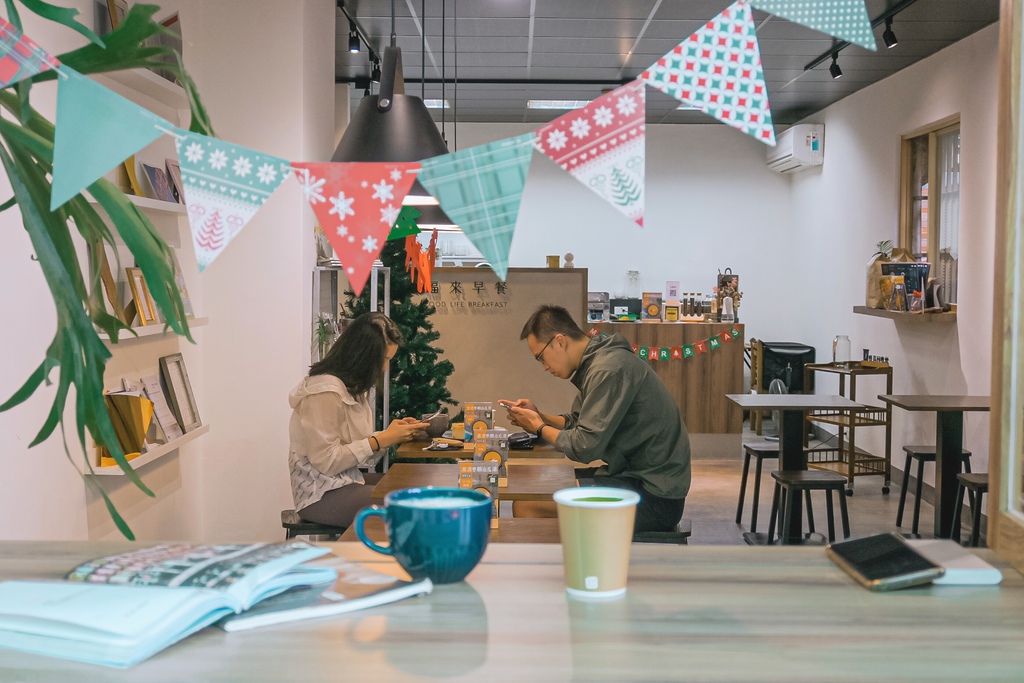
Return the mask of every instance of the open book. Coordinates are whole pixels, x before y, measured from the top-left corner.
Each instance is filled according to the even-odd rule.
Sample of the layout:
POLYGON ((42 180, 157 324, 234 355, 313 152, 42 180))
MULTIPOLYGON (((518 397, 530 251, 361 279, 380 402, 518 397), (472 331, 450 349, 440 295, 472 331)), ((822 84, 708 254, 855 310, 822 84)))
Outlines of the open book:
POLYGON ((8 581, 0 583, 0 646, 36 653, 118 667, 131 666, 229 614, 240 613, 263 600, 298 586, 318 587, 321 592, 338 578, 336 570, 324 565, 302 565, 331 551, 297 541, 272 544, 230 545, 161 545, 86 562, 70 571, 63 580, 8 581))
POLYGON ((229 614, 215 624, 227 631, 236 631, 300 620, 331 616, 382 605, 418 595, 429 594, 432 590, 432 582, 428 579, 409 581, 399 579, 339 558, 328 565, 338 571, 338 580, 325 591, 323 586, 297 587, 263 601, 248 610, 238 614, 229 614))

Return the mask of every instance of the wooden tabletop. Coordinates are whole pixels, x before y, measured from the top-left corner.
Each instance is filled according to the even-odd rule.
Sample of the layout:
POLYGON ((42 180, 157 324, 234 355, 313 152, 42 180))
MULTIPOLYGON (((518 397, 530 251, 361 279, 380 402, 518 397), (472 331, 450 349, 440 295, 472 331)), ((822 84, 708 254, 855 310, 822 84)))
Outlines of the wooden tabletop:
MULTIPOLYGON (((806 683, 868 681, 950 683, 1024 680, 1024 577, 984 549, 977 553, 1004 573, 1001 586, 930 586, 884 593, 867 592, 827 559, 822 548, 632 545, 627 595, 620 600, 587 602, 566 598, 560 545, 495 543, 464 583, 439 586, 429 595, 335 617, 233 633, 210 627, 129 670, 118 670, 0 649, 0 679, 31 682, 178 683, 189 680, 228 683, 372 681, 657 681, 678 680, 806 683)), ((0 542, 0 578, 55 578, 89 558, 138 548, 138 543, 0 542)), ((334 553, 391 575, 404 575, 393 561, 356 543, 331 544, 334 553)))
MULTIPOLYGON (((444 450, 430 451, 422 450, 430 445, 431 441, 413 441, 400 444, 396 452, 396 460, 400 461, 416 459, 471 459, 473 455, 472 447, 460 449, 456 447, 444 450)), ((527 459, 533 458, 546 459, 557 457, 563 455, 552 445, 537 439, 532 449, 519 450, 515 449, 509 451, 508 458, 527 459)))
MULTIPOLYGON (((499 489, 499 498, 503 500, 552 501, 554 492, 561 489, 575 487, 577 483, 573 466, 567 462, 559 465, 546 465, 508 464, 508 486, 499 489)), ((371 492, 371 498, 381 499, 392 491, 412 487, 435 486, 458 486, 458 464, 408 463, 396 463, 390 467, 371 492)))
POLYGON ((744 409, 799 410, 832 409, 853 410, 865 409, 865 406, 844 397, 835 395, 799 394, 727 394, 726 397, 744 409))
MULTIPOLYGON (((498 528, 490 530, 489 543, 560 543, 558 520, 554 518, 500 518, 498 528)), ((372 517, 367 519, 365 527, 366 532, 370 539, 378 543, 384 543, 388 541, 383 520, 377 517, 372 517)), ((353 542, 360 543, 352 525, 341 537, 338 542, 353 542)))
POLYGON ((901 395, 882 394, 877 397, 884 402, 909 411, 931 411, 942 412, 953 411, 966 412, 970 411, 977 412, 990 410, 990 396, 944 395, 929 395, 925 394, 901 395))

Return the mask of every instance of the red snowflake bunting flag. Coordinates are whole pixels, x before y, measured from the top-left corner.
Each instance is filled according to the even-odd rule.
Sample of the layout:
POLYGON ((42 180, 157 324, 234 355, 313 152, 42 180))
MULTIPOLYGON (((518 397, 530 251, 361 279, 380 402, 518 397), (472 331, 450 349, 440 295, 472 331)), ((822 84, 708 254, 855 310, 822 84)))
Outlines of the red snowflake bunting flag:
POLYGON ((634 81, 597 98, 584 107, 570 112, 537 129, 535 147, 586 186, 642 227, 644 210, 645 134, 645 91, 642 81, 634 81))
POLYGON ((354 292, 360 294, 372 267, 401 211, 403 201, 415 179, 414 171, 420 167, 420 163, 309 163, 293 162, 295 174, 329 241, 342 264, 354 292))
POLYGON ((757 38, 749 4, 744 0, 738 0, 652 65, 639 76, 641 80, 687 104, 698 108, 706 113, 770 146, 776 144, 757 38))

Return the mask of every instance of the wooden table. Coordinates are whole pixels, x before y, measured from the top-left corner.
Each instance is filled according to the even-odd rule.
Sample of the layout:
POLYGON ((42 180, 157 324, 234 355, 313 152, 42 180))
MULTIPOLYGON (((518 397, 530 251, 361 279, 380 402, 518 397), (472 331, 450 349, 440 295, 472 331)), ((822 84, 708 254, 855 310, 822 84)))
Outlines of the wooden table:
MULTIPOLYGON (((430 441, 412 441, 399 445, 394 458, 398 461, 418 459, 434 459, 438 460, 455 459, 473 459, 473 449, 460 449, 456 448, 434 451, 424 451, 423 449, 430 445, 430 441)), ((552 445, 537 439, 533 449, 521 450, 509 450, 508 459, 547 459, 565 456, 552 445)))
MULTIPOLYGON (((958 483, 957 476, 961 469, 963 441, 963 412, 987 412, 990 408, 990 396, 938 395, 901 395, 881 394, 878 398, 888 404, 910 411, 936 411, 936 450, 934 520, 934 534, 936 538, 950 538, 955 512, 958 483)), ((909 473, 903 472, 905 478, 909 473)))
MULTIPOLYGON (((508 463, 508 485, 499 489, 499 500, 551 501, 555 491, 577 486, 574 469, 569 463, 557 465, 533 465, 508 463)), ((454 464, 395 463, 371 491, 371 497, 381 499, 392 491, 411 487, 434 486, 457 486, 459 466, 454 464)))
MULTIPOLYGON (((841 396, 806 394, 730 394, 726 397, 743 409, 754 410, 780 410, 782 415, 780 430, 780 471, 801 471, 807 469, 807 459, 803 444, 805 413, 810 410, 859 410, 865 406, 841 396)), ((807 540, 802 531, 802 501, 800 496, 794 496, 790 538, 781 540, 783 544, 803 543, 807 540)), ((764 534, 746 533, 743 537, 752 545, 769 544, 775 542, 764 534)))
MULTIPOLYGON (((603 602, 572 601, 565 596, 560 545, 492 544, 466 582, 436 587, 430 595, 336 617, 234 633, 208 628, 131 669, 123 671, 0 649, 0 680, 29 682, 178 683, 185 681, 236 683, 371 681, 656 681, 679 680, 807 683, 868 681, 950 683, 1024 680, 1024 578, 986 549, 977 554, 1004 571, 1004 582, 998 587, 925 587, 887 593, 868 593, 827 560, 821 548, 788 547, 776 548, 633 545, 627 595, 622 599, 603 602)), ((130 543, 0 542, 0 579, 57 577, 86 559, 139 547, 130 543)), ((394 575, 403 575, 393 561, 358 544, 332 544, 337 554, 394 575)))
MULTIPOLYGON (((551 518, 501 518, 497 529, 491 529, 489 543, 560 543, 558 520, 551 518)), ((379 543, 387 543, 386 530, 382 520, 376 517, 372 517, 367 520, 365 530, 372 541, 379 543)), ((340 538, 338 542, 353 542, 360 543, 355 532, 355 527, 351 525, 340 538)))

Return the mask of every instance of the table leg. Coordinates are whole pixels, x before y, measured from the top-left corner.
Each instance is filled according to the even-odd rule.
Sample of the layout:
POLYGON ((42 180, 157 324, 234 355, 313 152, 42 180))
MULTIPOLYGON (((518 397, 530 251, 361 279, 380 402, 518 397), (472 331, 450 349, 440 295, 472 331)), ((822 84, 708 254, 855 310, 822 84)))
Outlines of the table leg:
MULTIPOLYGON (((803 445, 803 431, 805 427, 804 411, 799 410, 782 411, 782 419, 780 439, 780 471, 801 471, 807 469, 806 457, 803 445)), ((802 521, 802 499, 800 495, 792 495, 792 521, 790 527, 790 533, 783 543, 794 544, 799 543, 803 540, 802 521)))
POLYGON ((958 488, 957 476, 960 472, 961 457, 963 442, 963 411, 938 411, 937 416, 936 447, 936 456, 934 534, 936 538, 949 538, 955 513, 957 488, 958 488))

